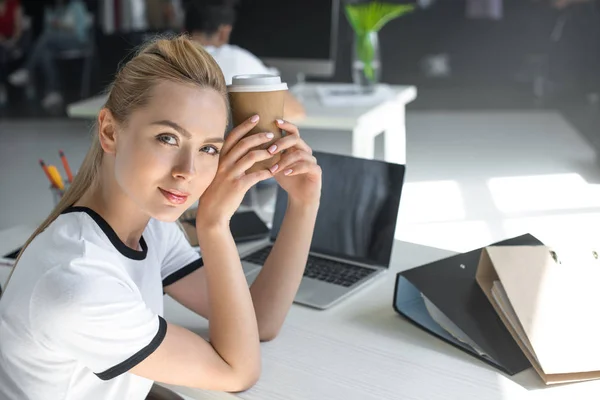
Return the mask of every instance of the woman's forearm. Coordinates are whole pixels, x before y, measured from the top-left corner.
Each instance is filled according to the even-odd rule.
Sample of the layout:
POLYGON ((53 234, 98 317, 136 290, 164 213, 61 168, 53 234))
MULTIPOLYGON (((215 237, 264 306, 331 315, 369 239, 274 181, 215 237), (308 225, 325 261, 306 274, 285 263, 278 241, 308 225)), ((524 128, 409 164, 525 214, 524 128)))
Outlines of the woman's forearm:
POLYGON ((260 339, 264 341, 273 339, 278 333, 293 302, 302 278, 306 264, 315 225, 319 204, 297 204, 289 203, 277 240, 261 271, 252 285, 250 290, 256 314, 260 339))
POLYGON ((198 239, 202 252, 207 283, 209 305, 211 312, 209 328, 211 344, 219 354, 234 370, 238 370, 242 374, 258 375, 260 371, 260 346, 254 309, 235 243, 227 225, 210 227, 203 226, 198 229, 198 239))

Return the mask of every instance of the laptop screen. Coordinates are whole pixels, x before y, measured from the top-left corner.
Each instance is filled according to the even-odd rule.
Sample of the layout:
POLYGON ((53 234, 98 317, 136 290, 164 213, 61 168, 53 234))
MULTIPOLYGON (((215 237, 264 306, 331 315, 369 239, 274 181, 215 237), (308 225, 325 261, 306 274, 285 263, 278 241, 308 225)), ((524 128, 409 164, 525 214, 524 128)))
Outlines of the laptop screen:
MULTIPOLYGON (((374 265, 389 266, 406 166, 375 160, 371 160, 320 152, 313 152, 323 172, 323 182, 320 206, 310 251, 374 265)), ((287 204, 287 193, 279 187, 278 191, 271 235, 273 240, 277 237, 284 217, 287 204)))

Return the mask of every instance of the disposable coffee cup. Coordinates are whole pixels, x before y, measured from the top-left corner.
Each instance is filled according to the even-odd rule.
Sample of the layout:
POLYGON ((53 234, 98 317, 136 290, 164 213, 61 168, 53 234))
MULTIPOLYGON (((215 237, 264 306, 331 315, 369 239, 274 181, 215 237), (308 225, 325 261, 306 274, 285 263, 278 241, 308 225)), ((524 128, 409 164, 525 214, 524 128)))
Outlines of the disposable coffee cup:
MULTIPOLYGON (((288 89, 287 84, 281 81, 279 76, 263 74, 256 74, 252 75, 237 75, 232 78, 232 84, 228 86, 228 90, 233 124, 237 126, 254 115, 258 114, 260 118, 257 124, 246 136, 259 133, 270 132, 274 133, 274 139, 254 149, 267 149, 275 142, 282 137, 282 133, 275 121, 283 118, 284 100, 285 94, 288 89)), ((280 154, 275 154, 272 158, 257 163, 247 171, 248 173, 264 169, 269 169, 280 160, 280 154)))

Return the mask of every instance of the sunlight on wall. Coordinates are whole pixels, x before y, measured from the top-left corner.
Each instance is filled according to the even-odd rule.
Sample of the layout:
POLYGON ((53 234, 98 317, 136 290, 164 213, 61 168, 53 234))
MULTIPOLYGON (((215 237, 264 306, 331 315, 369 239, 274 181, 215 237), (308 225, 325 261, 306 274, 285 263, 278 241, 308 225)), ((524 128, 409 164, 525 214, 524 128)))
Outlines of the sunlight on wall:
POLYGON ((498 210, 506 214, 539 211, 577 209, 597 207, 600 205, 600 191, 597 186, 588 184, 578 173, 568 173, 564 174, 493 178, 488 181, 488 187, 498 210))
POLYGON ((513 218, 507 219, 502 223, 507 236, 515 236, 524 233, 531 233, 546 244, 561 244, 565 245, 570 243, 583 246, 598 247, 598 234, 600 230, 600 212, 593 213, 576 213, 556 215, 548 215, 535 217, 513 218))
POLYGON ((449 180, 445 181, 435 181, 413 182, 404 184, 401 200, 399 215, 399 221, 405 225, 409 224, 446 221, 461 220, 465 218, 466 214, 464 202, 460 187, 456 181, 449 180))
POLYGON ((396 239, 418 244, 425 245, 458 252, 464 252, 491 243, 494 239, 486 222, 484 221, 459 221, 455 222, 427 223, 403 225, 399 224, 396 233, 396 239))
POLYGON ((487 186, 491 198, 478 199, 480 209, 470 216, 467 212, 464 198, 470 194, 463 191, 458 181, 450 180, 411 182, 405 184, 402 196, 396 232, 396 239, 455 251, 466 251, 525 233, 530 233, 547 243, 565 243, 572 240, 581 244, 585 241, 592 243, 600 230, 600 185, 587 183, 581 175, 576 173, 566 173, 530 176, 496 177, 480 183, 487 186))

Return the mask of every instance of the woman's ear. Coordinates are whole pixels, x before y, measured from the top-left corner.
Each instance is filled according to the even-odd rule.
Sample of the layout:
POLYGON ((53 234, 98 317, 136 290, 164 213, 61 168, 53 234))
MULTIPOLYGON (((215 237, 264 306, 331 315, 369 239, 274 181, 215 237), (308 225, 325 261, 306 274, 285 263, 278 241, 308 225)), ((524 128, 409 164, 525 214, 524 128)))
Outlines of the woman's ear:
POLYGON ((117 139, 116 128, 116 122, 113 117, 111 113, 108 109, 104 108, 100 112, 98 116, 98 125, 99 129, 98 131, 99 139, 101 146, 105 153, 112 154, 116 153, 116 143, 117 139))

